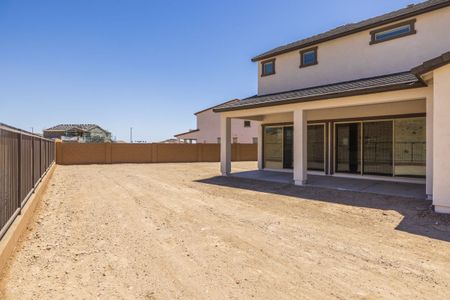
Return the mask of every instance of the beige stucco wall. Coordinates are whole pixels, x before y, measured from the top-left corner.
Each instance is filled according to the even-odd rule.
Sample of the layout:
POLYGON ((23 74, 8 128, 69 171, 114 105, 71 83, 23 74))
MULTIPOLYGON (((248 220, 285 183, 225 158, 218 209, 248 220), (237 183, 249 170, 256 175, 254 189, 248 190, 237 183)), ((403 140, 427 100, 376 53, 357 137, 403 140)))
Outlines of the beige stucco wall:
POLYGON ((299 109, 303 109, 308 111, 324 109, 330 109, 346 107, 355 107, 363 105, 368 105, 400 102, 407 101, 423 100, 433 95, 433 87, 423 87, 419 88, 396 91, 354 96, 344 97, 326 100, 308 101, 309 102, 287 104, 274 106, 224 112, 220 113, 225 117, 236 118, 252 118, 254 117, 263 118, 263 122, 267 122, 265 118, 269 115, 285 113, 291 113, 295 110, 299 109))
MULTIPOLYGON (((220 114, 214 113, 212 109, 196 114, 197 120, 197 128, 200 130, 198 131, 178 136, 176 137, 180 139, 196 139, 198 143, 217 143, 220 136, 220 114)), ((258 128, 259 122, 254 121, 250 121, 250 127, 244 127, 244 119, 234 119, 231 123, 231 133, 232 139, 237 138, 238 143, 253 143, 253 138, 258 136, 258 128)))
MULTIPOLYGON (((355 118, 376 117, 409 114, 426 113, 426 102, 423 98, 419 100, 416 100, 397 102, 386 104, 377 104, 358 106, 314 110, 306 112, 307 121, 332 120, 346 119, 355 118)), ((263 118, 262 124, 293 122, 293 115, 292 111, 287 113, 273 114, 265 115, 263 118)))
POLYGON ((369 46, 370 38, 370 33, 373 29, 323 43, 318 45, 318 65, 299 69, 300 59, 299 50, 276 56, 276 74, 269 76, 261 77, 260 63, 258 62, 258 95, 279 92, 332 83, 393 73, 407 71, 429 59, 439 56, 450 49, 450 7, 442 9, 415 17, 417 34, 369 46))
POLYGON ((433 75, 434 79, 433 118, 433 200, 436 211, 444 213, 450 213, 450 161, 449 157, 450 141, 450 119, 449 115, 450 109, 450 64, 439 69, 435 70, 433 75))

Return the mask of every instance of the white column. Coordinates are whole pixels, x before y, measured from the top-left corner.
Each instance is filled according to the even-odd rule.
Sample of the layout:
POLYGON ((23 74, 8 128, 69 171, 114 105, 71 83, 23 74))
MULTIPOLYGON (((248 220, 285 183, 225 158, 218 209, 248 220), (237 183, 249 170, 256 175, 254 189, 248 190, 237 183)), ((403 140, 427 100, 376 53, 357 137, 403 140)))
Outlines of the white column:
POLYGON ((230 175, 231 171, 231 119, 221 115, 221 139, 220 152, 221 168, 221 172, 222 176, 226 176, 230 175))
POLYGON ((426 196, 427 200, 432 200, 433 188, 433 95, 429 95, 426 100, 426 196))
POLYGON ((433 101, 433 158, 434 162, 433 167, 433 204, 436 212, 450 214, 450 126, 450 119, 449 115, 450 109, 450 64, 433 71, 433 88, 434 92, 433 101))
POLYGON ((258 167, 259 171, 263 169, 263 127, 260 123, 260 125, 258 125, 257 148, 258 167))
POLYGON ((294 181, 295 185, 305 185, 307 180, 307 126, 306 111, 299 109, 294 111, 294 161, 294 181))

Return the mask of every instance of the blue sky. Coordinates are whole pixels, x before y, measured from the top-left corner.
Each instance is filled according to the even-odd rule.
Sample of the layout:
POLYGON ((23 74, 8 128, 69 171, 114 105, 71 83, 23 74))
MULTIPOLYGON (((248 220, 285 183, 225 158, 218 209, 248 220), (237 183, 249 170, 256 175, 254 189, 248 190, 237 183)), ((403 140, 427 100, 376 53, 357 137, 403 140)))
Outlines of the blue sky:
POLYGON ((128 140, 130 127, 134 128, 134 140, 159 141, 196 126, 193 112, 235 98, 242 98, 256 94, 257 84, 257 66, 250 58, 267 50, 347 23, 354 22, 420 2, 409 0, 380 0, 302 1, 230 0, 226 1, 190 0, 63 0, 0 0, 0 122, 36 132, 59 123, 96 123, 110 130, 117 139, 128 140))

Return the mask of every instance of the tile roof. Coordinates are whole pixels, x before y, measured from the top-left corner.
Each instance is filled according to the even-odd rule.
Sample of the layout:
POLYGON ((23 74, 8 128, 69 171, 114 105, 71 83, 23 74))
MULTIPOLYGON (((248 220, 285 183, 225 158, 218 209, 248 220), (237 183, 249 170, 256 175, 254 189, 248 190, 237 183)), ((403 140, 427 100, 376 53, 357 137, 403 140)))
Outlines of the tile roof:
POLYGON ((412 69, 411 72, 417 76, 419 76, 434 70, 448 64, 450 64, 450 51, 447 52, 435 58, 429 60, 423 63, 423 64, 412 69))
POLYGON ((46 131, 65 131, 73 129, 80 129, 84 131, 86 131, 96 127, 101 127, 95 124, 61 124, 54 126, 44 130, 46 131))
POLYGON ((200 131, 199 129, 195 129, 193 130, 189 130, 189 131, 174 135, 174 137, 177 137, 183 135, 192 133, 200 131))
POLYGON ((441 8, 448 6, 450 6, 450 0, 430 0, 421 3, 409 5, 405 8, 372 18, 356 23, 347 24, 317 35, 278 47, 252 58, 252 61, 257 61, 284 53, 318 44, 323 42, 369 29, 389 23, 401 20, 441 8))
POLYGON ((244 99, 236 103, 222 106, 213 110, 216 112, 220 112, 260 107, 303 102, 343 97, 388 91, 406 89, 426 86, 425 84, 409 71, 400 73, 355 80, 302 89, 279 93, 259 96, 255 96, 244 99))
POLYGON ((206 108, 202 110, 195 113, 193 114, 195 115, 199 114, 203 112, 208 111, 208 110, 217 108, 221 106, 235 103, 241 101, 238 99, 232 99, 234 100, 230 100, 214 106, 206 108))

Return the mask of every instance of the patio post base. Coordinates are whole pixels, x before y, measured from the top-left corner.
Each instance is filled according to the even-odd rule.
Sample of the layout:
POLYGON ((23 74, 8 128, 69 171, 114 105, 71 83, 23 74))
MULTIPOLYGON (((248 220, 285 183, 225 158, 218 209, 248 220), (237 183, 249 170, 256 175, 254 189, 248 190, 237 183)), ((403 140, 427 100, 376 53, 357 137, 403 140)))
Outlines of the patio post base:
POLYGON ((450 214, 450 207, 444 206, 435 205, 434 208, 435 212, 445 214, 450 214))
POLYGON ((294 180, 294 184, 299 186, 303 186, 307 184, 307 180, 294 180))

